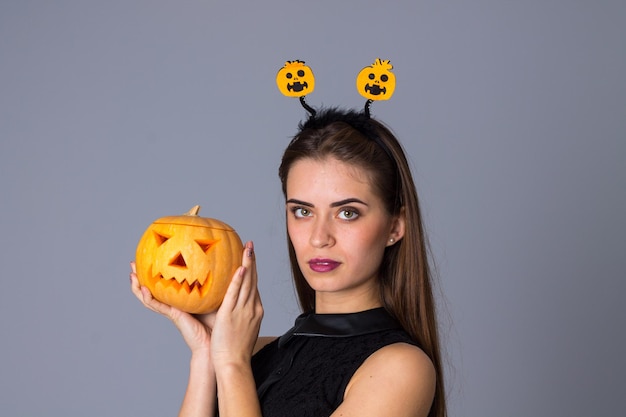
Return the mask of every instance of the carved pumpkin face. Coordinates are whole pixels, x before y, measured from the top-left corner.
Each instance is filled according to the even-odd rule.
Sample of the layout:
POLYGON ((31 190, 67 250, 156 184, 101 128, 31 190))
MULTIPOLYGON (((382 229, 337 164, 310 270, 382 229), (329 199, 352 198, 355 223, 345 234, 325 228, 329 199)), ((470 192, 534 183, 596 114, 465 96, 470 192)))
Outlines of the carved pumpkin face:
POLYGON ((378 57, 372 65, 362 69, 357 76, 356 85, 358 92, 364 97, 370 100, 388 100, 392 95, 395 89, 395 76, 391 71, 393 68, 389 60, 382 60, 378 57))
POLYGON ((146 286, 157 300, 187 312, 200 314, 215 311, 221 303, 234 272, 241 264, 243 245, 237 233, 228 225, 218 220, 198 216, 199 206, 196 206, 185 215, 165 217, 154 221, 144 233, 137 246, 136 259, 137 276, 141 285, 146 286))
POLYGON ((314 91, 315 81, 313 73, 309 66, 305 65, 305 61, 294 60, 296 61, 287 61, 283 67, 277 72, 276 80, 278 88, 283 95, 290 97, 301 97, 314 91))

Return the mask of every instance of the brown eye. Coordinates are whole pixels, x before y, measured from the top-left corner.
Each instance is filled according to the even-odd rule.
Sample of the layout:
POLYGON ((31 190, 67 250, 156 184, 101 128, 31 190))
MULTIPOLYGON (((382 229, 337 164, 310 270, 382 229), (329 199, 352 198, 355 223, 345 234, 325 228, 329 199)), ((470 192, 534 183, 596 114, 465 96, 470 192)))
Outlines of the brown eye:
POLYGON ((302 207, 296 207, 291 210, 296 218, 302 218, 311 216, 311 212, 309 209, 302 207))
POLYGON ((352 209, 343 209, 339 214, 339 218, 343 220, 353 220, 357 218, 358 218, 359 214, 356 210, 352 209))

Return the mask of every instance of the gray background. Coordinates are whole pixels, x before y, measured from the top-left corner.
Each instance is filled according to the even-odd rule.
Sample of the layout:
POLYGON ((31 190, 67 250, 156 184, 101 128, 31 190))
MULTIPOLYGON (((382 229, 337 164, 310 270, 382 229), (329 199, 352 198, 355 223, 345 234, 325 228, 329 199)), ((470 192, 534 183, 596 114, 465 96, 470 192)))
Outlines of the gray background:
POLYGON ((186 383, 189 355, 176 330, 167 320, 144 309, 128 290, 128 265, 140 235, 152 220, 202 205, 201 214, 225 221, 256 243, 262 295, 267 312, 261 333, 276 336, 288 328, 298 311, 290 281, 283 226, 283 208, 276 172, 282 150, 305 114, 298 102, 278 94, 273 77, 286 60, 304 59, 316 72, 317 87, 307 100, 312 105, 363 106, 353 84, 358 71, 378 57, 391 60, 399 85, 392 100, 372 105, 373 114, 390 124, 406 146, 417 180, 437 268, 450 409, 452 416, 623 416, 626 387, 624 279, 626 243, 626 1, 277 1, 5 1, 0 2, 0 330, 0 416, 163 416, 176 414, 186 383))

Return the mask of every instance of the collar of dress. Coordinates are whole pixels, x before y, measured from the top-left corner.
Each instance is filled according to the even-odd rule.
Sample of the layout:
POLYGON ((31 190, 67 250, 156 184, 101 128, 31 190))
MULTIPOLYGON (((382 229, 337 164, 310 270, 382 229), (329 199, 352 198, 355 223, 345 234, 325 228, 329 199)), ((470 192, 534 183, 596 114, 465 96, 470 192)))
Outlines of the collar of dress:
POLYGON ((362 335, 387 330, 398 329, 402 328, 397 321, 391 317, 383 307, 373 309, 355 313, 337 314, 316 314, 311 312, 300 315, 296 320, 294 326, 279 339, 279 347, 283 346, 294 336, 323 337, 345 337, 362 335))

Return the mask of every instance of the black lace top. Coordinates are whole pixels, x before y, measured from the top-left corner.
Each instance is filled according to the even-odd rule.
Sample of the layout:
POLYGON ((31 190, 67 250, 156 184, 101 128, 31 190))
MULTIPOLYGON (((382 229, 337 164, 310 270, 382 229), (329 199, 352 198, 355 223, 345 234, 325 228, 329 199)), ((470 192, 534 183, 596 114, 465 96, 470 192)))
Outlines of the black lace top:
POLYGON ((252 364, 263 416, 268 417, 327 417, 341 404, 347 384, 357 369, 372 353, 389 344, 401 342, 417 345, 390 315, 382 307, 357 313, 343 314, 304 314, 297 318, 295 326, 284 335, 266 346, 253 357, 252 364))

